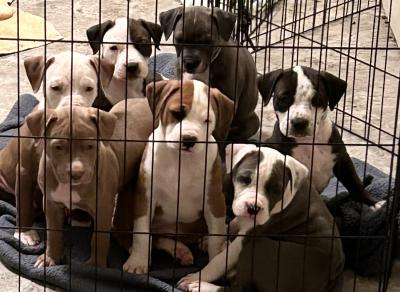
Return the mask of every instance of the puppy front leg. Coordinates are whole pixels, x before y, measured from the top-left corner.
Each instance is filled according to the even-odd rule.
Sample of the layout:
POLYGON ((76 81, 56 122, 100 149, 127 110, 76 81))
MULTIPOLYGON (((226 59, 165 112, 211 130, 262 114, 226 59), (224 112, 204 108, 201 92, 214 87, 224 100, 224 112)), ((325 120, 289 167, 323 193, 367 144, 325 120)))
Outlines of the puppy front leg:
POLYGON ((40 255, 33 266, 38 268, 46 266, 51 266, 59 264, 63 256, 64 251, 63 236, 63 229, 65 217, 65 211, 63 205, 52 201, 47 199, 46 206, 46 217, 47 239, 47 245, 45 254, 40 255))
POLYGON ((225 223, 226 209, 225 204, 224 197, 221 190, 221 193, 217 193, 209 194, 209 196, 215 196, 211 199, 210 197, 207 200, 205 207, 205 220, 207 225, 209 237, 208 235, 208 254, 210 260, 223 250, 225 248, 226 236, 226 227, 225 223), (211 234, 215 234, 214 236, 211 234))
POLYGON ((24 244, 31 246, 39 244, 40 239, 38 233, 30 228, 33 226, 35 216, 34 195, 36 180, 35 171, 27 169, 23 167, 18 164, 16 170, 16 183, 15 187, 16 203, 17 214, 16 223, 16 227, 21 228, 15 231, 14 237, 20 240, 24 244))
POLYGON ((112 224, 113 206, 111 201, 110 204, 104 205, 101 204, 98 208, 99 213, 97 217, 97 224, 95 220, 94 231, 92 235, 91 246, 91 257, 86 263, 90 265, 95 265, 101 267, 107 267, 107 257, 109 249, 110 241, 110 233, 112 224))
POLYGON ((143 180, 139 179, 138 184, 137 191, 135 194, 134 211, 134 215, 132 243, 130 256, 123 266, 124 271, 131 273, 143 274, 148 272, 149 266, 151 247, 150 225, 154 214, 155 204, 156 199, 150 205, 151 196, 150 192, 146 191, 143 185, 143 180))
POLYGON ((333 171, 335 175, 338 179, 345 187, 349 192, 349 193, 356 201, 363 202, 370 206, 374 206, 379 201, 373 198, 372 198, 370 194, 365 189, 365 187, 360 179, 357 174, 352 161, 347 152, 344 152, 342 156, 338 159, 334 167, 333 171))
MULTIPOLYGON (((234 267, 237 263, 242 246, 243 236, 238 236, 229 246, 222 251, 213 258, 211 260, 201 271, 201 281, 208 282, 212 282, 217 280, 234 267)), ((200 273, 196 273, 190 274, 184 277, 178 282, 178 286, 180 289, 187 290, 190 284, 194 282, 199 281, 200 273)))

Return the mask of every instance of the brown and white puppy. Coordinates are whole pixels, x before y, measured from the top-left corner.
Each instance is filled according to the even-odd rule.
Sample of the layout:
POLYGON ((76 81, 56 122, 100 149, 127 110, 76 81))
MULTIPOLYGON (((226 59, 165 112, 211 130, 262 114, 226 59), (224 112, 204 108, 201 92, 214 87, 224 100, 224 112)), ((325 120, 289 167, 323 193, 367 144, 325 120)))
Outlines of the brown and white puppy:
POLYGON ((225 291, 226 288, 216 286, 210 283, 219 279, 227 273, 234 276, 233 285, 227 290, 238 291, 296 291, 304 284, 304 291, 331 291, 343 269, 344 261, 340 239, 331 237, 339 235, 333 219, 319 195, 309 183, 308 169, 292 157, 286 156, 271 148, 240 144, 228 145, 226 161, 229 162, 227 168, 231 174, 234 194, 233 211, 236 216, 232 223, 238 230, 238 235, 228 247, 214 258, 201 270, 201 282, 199 282, 199 273, 191 274, 180 280, 179 287, 191 291, 225 291), (305 251, 307 255, 305 260, 304 255, 305 251))
MULTIPOLYGON (((176 50, 178 62, 176 67, 178 78, 189 80, 199 80, 219 90, 235 102, 235 112, 228 138, 234 140, 246 140, 256 133, 259 128, 259 120, 254 111, 258 102, 257 75, 255 64, 251 55, 247 49, 243 47, 236 48, 237 44, 230 38, 235 25, 236 15, 217 8, 197 7, 180 7, 160 13, 159 20, 167 40, 173 32, 173 40, 176 50)), ((216 136, 217 140, 225 140, 227 136, 221 137, 216 136)))
POLYGON ((116 66, 110 84, 102 84, 102 88, 106 97, 112 105, 126 98, 143 97, 143 93, 145 80, 149 73, 147 61, 152 52, 152 39, 157 48, 162 36, 162 31, 159 25, 140 19, 117 18, 113 21, 109 20, 91 27, 87 31, 87 36, 94 54, 100 52, 100 56, 102 60, 106 60, 116 66))
POLYGON ((328 184, 334 174, 347 189, 354 199, 379 208, 383 205, 384 201, 379 202, 375 199, 365 190, 365 186, 358 176, 337 128, 328 115, 334 109, 345 92, 347 85, 345 81, 327 72, 319 72, 314 69, 302 66, 297 66, 286 70, 276 70, 259 77, 259 88, 265 104, 273 97, 273 104, 277 119, 272 136, 264 142, 285 154, 291 155, 312 170, 312 182, 318 192, 322 192, 328 184))
MULTIPOLYGON (((72 104, 78 104, 89 107, 94 102, 97 93, 98 77, 98 71, 104 83, 111 81, 113 65, 106 62, 99 63, 97 56, 88 56, 75 52, 66 51, 49 57, 45 60, 43 56, 30 57, 24 60, 24 64, 27 76, 34 92, 38 92, 41 86, 43 96, 39 97, 40 103, 34 110, 47 108, 52 109, 72 104)), ((20 129, 20 134, 23 138, 14 138, 10 140, 6 147, 0 151, 0 188, 8 193, 15 195, 18 213, 16 227, 25 228, 15 232, 15 237, 20 239, 23 244, 34 245, 39 242, 39 237, 36 231, 29 230, 33 223, 37 210, 41 208, 41 195, 36 182, 38 165, 41 151, 38 151, 28 127, 24 123, 20 129)))
POLYGON ((125 112, 125 101, 109 113, 79 106, 67 107, 48 111, 45 126, 43 111, 37 111, 28 116, 26 123, 34 136, 41 136, 46 128, 46 154, 43 150, 40 161, 38 177, 38 183, 42 192, 47 194, 46 199, 47 246, 46 254, 39 257, 35 263, 35 267, 50 266, 60 263, 63 255, 63 247, 62 232, 53 231, 63 229, 65 218, 65 214, 77 209, 85 211, 92 217, 94 224, 94 230, 100 232, 92 235, 91 254, 89 263, 105 267, 109 245, 109 239, 114 211, 115 197, 138 171, 145 142, 126 142, 124 134, 125 126, 128 133, 126 140, 144 141, 151 131, 152 127, 152 115, 146 100, 129 101, 125 112))
MULTIPOLYGON (((222 188, 222 174, 221 163, 218 153, 218 147, 212 134, 216 132, 221 133, 228 131, 233 116, 233 102, 216 89, 210 88, 200 81, 189 81, 169 80, 147 85, 147 97, 158 125, 150 137, 142 159, 139 177, 135 192, 138 201, 146 202, 145 206, 133 206, 140 209, 141 216, 135 216, 133 229, 134 233, 130 257, 124 265, 124 271, 136 273, 147 273, 150 256, 148 251, 151 241, 149 234, 150 226, 153 233, 174 234, 177 228, 179 233, 183 232, 181 225, 197 224, 199 220, 204 219, 207 227, 206 234, 224 234, 226 210, 222 188)), ((225 240, 223 236, 208 236, 208 253, 211 260, 222 248, 225 240)), ((189 250, 183 243, 178 243, 176 253, 182 264, 191 264, 191 254, 189 250)), ((157 248, 164 249, 172 255, 175 254, 173 239, 166 238, 155 243, 157 248)), ((203 230, 194 230, 200 237, 203 230)))

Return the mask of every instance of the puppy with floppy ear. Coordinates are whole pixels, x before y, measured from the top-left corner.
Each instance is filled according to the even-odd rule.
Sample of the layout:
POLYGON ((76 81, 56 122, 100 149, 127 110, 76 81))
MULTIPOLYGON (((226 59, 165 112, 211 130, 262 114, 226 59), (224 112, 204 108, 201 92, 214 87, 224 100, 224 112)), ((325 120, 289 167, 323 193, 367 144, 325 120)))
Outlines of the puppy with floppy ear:
MULTIPOLYGON (((100 67, 100 76, 105 80, 110 79, 109 68, 105 61, 98 66, 97 57, 83 55, 76 52, 67 51, 51 56, 46 60, 41 56, 30 57, 24 60, 25 70, 34 92, 38 92, 43 82, 46 86, 42 88, 43 95, 38 106, 34 109, 52 109, 66 105, 77 104, 87 107, 91 106, 96 97, 98 80, 97 73, 98 67, 100 67), (71 69, 71 57, 74 61, 71 69)), ((41 152, 35 143, 34 139, 30 138, 32 134, 25 122, 20 129, 20 134, 26 138, 11 139, 5 148, 0 151, 0 188, 15 196, 18 213, 17 220, 17 225, 23 232, 15 232, 15 237, 19 239, 23 244, 34 245, 39 242, 39 237, 36 231, 30 230, 33 224, 34 218, 41 212, 42 196, 36 184, 38 166, 41 152)))
POLYGON ((60 263, 63 252, 62 233, 53 230, 62 230, 66 211, 83 210, 94 219, 94 229, 100 232, 92 235, 91 256, 87 263, 105 267, 109 245, 109 235, 113 219, 115 220, 114 229, 119 230, 123 229, 124 204, 132 199, 126 191, 132 181, 136 179, 145 142, 135 142, 145 140, 151 132, 152 126, 152 116, 145 98, 126 101, 122 101, 114 107, 110 113, 77 106, 66 107, 47 112, 46 122, 43 111, 37 111, 28 116, 26 124, 36 139, 41 139, 46 129, 46 153, 42 152, 39 166, 38 183, 42 192, 46 191, 46 199, 47 245, 46 256, 42 255, 36 261, 35 267, 48 266, 60 263), (127 143, 125 139, 136 141, 127 143), (101 177, 107 180, 96 179, 101 177), (115 196, 119 194, 117 201, 115 196))
MULTIPOLYGON (((153 233, 176 233, 175 221, 180 235, 189 231, 196 236, 184 236, 179 239, 176 249, 173 239, 162 237, 155 240, 154 247, 163 250, 176 257, 182 265, 189 265, 193 263, 193 256, 189 248, 185 245, 199 238, 203 234, 224 234, 226 210, 222 188, 222 172, 221 163, 218 153, 218 147, 212 134, 216 131, 221 132, 227 130, 233 114, 233 102, 217 90, 210 89, 203 83, 199 81, 191 81, 169 80, 147 85, 147 97, 154 116, 156 127, 151 135, 142 159, 135 195, 138 201, 146 202, 146 206, 135 204, 133 213, 140 215, 134 218, 131 254, 124 266, 125 271, 136 273, 147 273, 150 255, 147 248, 151 243, 148 233, 150 229, 149 222, 153 233), (204 201, 204 211, 202 204, 197 204, 204 201), (177 201, 179 197, 179 213, 177 201), (189 242, 185 238, 190 237, 189 242)), ((222 236, 209 236, 208 243, 208 253, 211 260, 221 249, 225 240, 222 236)))
POLYGON ((227 139, 246 140, 256 133, 259 128, 259 120, 254 111, 258 101, 258 96, 256 80, 257 74, 253 58, 246 48, 234 49, 235 42, 230 37, 235 26, 236 16, 233 14, 215 7, 211 8, 197 6, 195 7, 180 7, 160 13, 159 19, 167 40, 173 33, 174 43, 178 59, 176 69, 178 78, 186 80, 199 80, 218 90, 235 102, 235 112, 229 133, 224 137, 216 137, 217 140, 225 141, 227 139), (236 67, 231 65, 236 63, 240 70, 241 74, 236 74, 236 67), (199 42, 204 45, 196 46, 199 42))
POLYGON ((319 72, 311 68, 301 66, 297 66, 292 69, 273 71, 258 78, 258 85, 265 106, 272 97, 273 105, 277 119, 272 136, 264 142, 286 154, 291 155, 312 170, 312 183, 320 194, 327 185, 334 174, 343 185, 344 185, 355 200, 363 202, 369 205, 378 207, 382 205, 367 192, 363 183, 358 176, 337 128, 329 117, 329 111, 334 109, 345 92, 347 83, 339 78, 327 72, 319 72), (312 145, 315 141, 319 145, 312 145))
POLYGON ((274 149, 249 145, 227 145, 231 150, 226 151, 232 157, 226 157, 226 161, 232 161, 227 170, 232 169, 232 181, 235 197, 233 210, 236 216, 232 223, 237 225, 238 235, 229 245, 229 249, 221 252, 201 271, 201 283, 198 273, 189 275, 180 280, 179 287, 188 291, 221 291, 225 289, 209 283, 217 280, 227 272, 235 275, 231 289, 235 291, 271 291, 278 287, 280 291, 295 291, 301 284, 304 273, 300 272, 303 267, 307 272, 305 287, 311 291, 330 291, 343 270, 344 260, 339 239, 331 240, 332 230, 338 235, 333 219, 322 200, 309 183, 309 172, 306 167, 292 157, 283 155, 274 149), (307 248, 307 262, 304 266, 304 248, 307 248), (299 240, 299 235, 309 237, 307 241, 299 240), (279 259, 279 273, 275 270, 279 259), (253 258, 253 252, 258 256, 253 258))
POLYGON ((94 54, 99 53, 101 60, 105 60, 115 65, 111 82, 107 83, 102 83, 102 99, 107 99, 111 105, 113 105, 125 98, 143 97, 147 77, 153 78, 154 73, 149 71, 147 61, 152 52, 152 40, 158 50, 161 39, 162 33, 161 27, 157 24, 140 19, 117 18, 115 21, 108 20, 100 24, 97 24, 87 29, 87 36, 94 54), (129 44, 125 45, 128 39, 129 44))

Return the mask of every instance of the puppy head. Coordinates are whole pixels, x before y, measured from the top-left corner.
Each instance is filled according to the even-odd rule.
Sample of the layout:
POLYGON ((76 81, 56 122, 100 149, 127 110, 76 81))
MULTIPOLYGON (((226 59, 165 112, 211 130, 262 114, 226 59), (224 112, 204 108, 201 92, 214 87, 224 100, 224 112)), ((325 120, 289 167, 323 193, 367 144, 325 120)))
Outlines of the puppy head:
POLYGON ((151 40, 153 40, 157 48, 160 42, 162 34, 161 28, 159 25, 140 19, 133 19, 119 18, 114 21, 109 20, 101 24, 94 25, 87 30, 87 36, 90 42, 93 52, 96 53, 101 49, 101 57, 111 63, 115 65, 114 78, 119 79, 127 79, 146 78, 148 71, 147 59, 151 56, 152 50, 151 40), (127 41, 130 44, 126 45, 127 41))
MULTIPOLYGON (((68 51, 50 57, 45 60, 43 56, 38 56, 30 57, 24 60, 24 64, 27 76, 34 92, 38 92, 45 75, 46 78, 43 89, 43 95, 46 101, 46 108, 54 108, 70 104, 77 104, 88 107, 92 105, 97 95, 98 77, 97 71, 98 65, 97 57, 88 56, 75 52, 72 53, 68 51)), ((109 80, 112 69, 110 69, 111 65, 104 63, 101 64, 101 75, 104 80, 109 80)))
POLYGON ((263 147, 259 148, 254 145, 237 144, 237 145, 228 145, 226 153, 227 169, 229 173, 232 168, 232 181, 234 192, 234 201, 232 206, 234 214, 238 217, 251 220, 255 220, 256 224, 263 224, 268 221, 271 216, 282 211, 291 203, 299 188, 308 175, 308 171, 306 167, 292 157, 283 155, 274 149, 263 147))
POLYGON ((182 7, 176 8, 160 13, 160 23, 167 40, 174 30, 174 42, 179 62, 183 59, 183 71, 191 74, 204 72, 212 61, 218 56, 220 49, 218 45, 225 41, 228 41, 233 30, 236 19, 235 15, 218 8, 210 8, 199 6, 194 7, 186 7, 184 11, 182 7))
POLYGON ((37 140, 44 136, 46 130, 46 153, 47 164, 52 170, 56 178, 59 183, 76 185, 87 184, 91 182, 96 170, 97 147, 101 142, 97 144, 96 138, 103 139, 110 139, 115 127, 116 117, 114 114, 105 112, 92 108, 88 108, 77 106, 72 106, 72 108, 68 107, 59 108, 54 110, 46 109, 46 118, 44 110, 39 110, 34 112, 27 116, 26 123, 33 136, 37 140))
POLYGON ((233 115, 233 102, 218 90, 209 87, 200 81, 195 81, 167 80, 149 84, 146 89, 146 94, 155 119, 158 123, 165 140, 168 141, 165 145, 171 149, 178 150, 181 142, 181 148, 183 153, 198 153, 205 149, 206 145, 205 141, 214 141, 212 134, 219 135, 223 135, 229 130, 233 115))
POLYGON ((321 123, 328 118, 328 109, 333 110, 346 90, 347 84, 346 82, 326 72, 321 72, 307 67, 297 66, 292 69, 286 70, 277 70, 264 75, 258 78, 258 84, 259 90, 263 98, 265 106, 273 95, 273 104, 279 122, 279 126, 282 134, 291 137, 305 137, 314 135, 314 127, 317 134, 321 123))

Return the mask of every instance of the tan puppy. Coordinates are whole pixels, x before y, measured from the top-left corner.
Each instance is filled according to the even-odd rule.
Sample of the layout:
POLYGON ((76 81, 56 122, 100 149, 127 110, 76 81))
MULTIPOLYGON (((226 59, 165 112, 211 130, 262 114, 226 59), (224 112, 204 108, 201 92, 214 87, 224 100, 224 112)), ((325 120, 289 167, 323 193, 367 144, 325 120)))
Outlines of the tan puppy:
MULTIPOLYGON (((84 106, 91 106, 97 94, 98 76, 98 69, 103 82, 108 82, 112 79, 113 65, 102 61, 100 65, 97 56, 89 56, 74 52, 63 52, 53 56, 49 56, 46 61, 43 56, 30 57, 24 60, 25 70, 34 92, 38 92, 44 80, 42 88, 43 96, 40 100, 40 104, 34 109, 54 108, 70 104, 70 102, 84 106)), ((30 230, 34 220, 36 209, 41 208, 41 194, 37 187, 36 179, 37 175, 37 169, 41 152, 36 149, 32 135, 25 124, 20 127, 20 138, 11 139, 7 146, 0 151, 0 189, 15 195, 18 213, 16 227, 27 228, 15 231, 15 237, 20 239, 23 244, 34 245, 39 242, 39 237, 36 231, 30 230)))
MULTIPOLYGON (((130 257, 124 265, 124 270, 133 273, 147 273, 150 255, 148 251, 151 242, 149 234, 151 221, 151 232, 172 234, 185 232, 183 225, 197 224, 200 220, 205 220, 207 230, 199 229, 192 230, 193 233, 204 234, 225 234, 225 218, 226 214, 224 196, 222 190, 222 175, 221 162, 218 153, 218 147, 212 134, 216 132, 222 133, 228 131, 231 123, 233 112, 233 102, 218 90, 210 88, 200 81, 185 81, 169 80, 147 85, 147 97, 158 125, 150 137, 142 161, 135 194, 138 201, 144 202, 146 206, 135 204, 134 234, 130 257)), ((178 242, 176 252, 174 241, 165 237, 155 243, 157 248, 163 249, 172 255, 176 255, 182 264, 191 264, 193 259, 190 250, 182 242, 178 242)), ((208 249, 209 257, 213 258, 223 247, 225 241, 223 236, 208 236, 208 249)))
MULTIPOLYGON (((78 209, 85 211, 93 218, 94 230, 101 233, 94 233, 92 239, 92 251, 89 263, 104 267, 106 263, 109 244, 109 234, 111 230, 116 194, 123 189, 131 174, 137 172, 145 142, 124 142, 125 121, 128 140, 143 140, 151 132, 152 116, 146 100, 131 100, 125 115, 124 101, 109 113, 90 108, 75 106, 71 109, 67 107, 48 111, 45 127, 47 132, 46 147, 46 153, 42 152, 39 168, 38 183, 41 191, 46 193, 46 199, 47 245, 46 254, 39 257, 35 263, 35 267, 50 266, 60 263, 63 253, 63 246, 62 233, 53 230, 62 231, 66 212, 78 209)), ((27 117, 27 126, 35 136, 43 135, 44 123, 43 111, 37 111, 27 117)))

